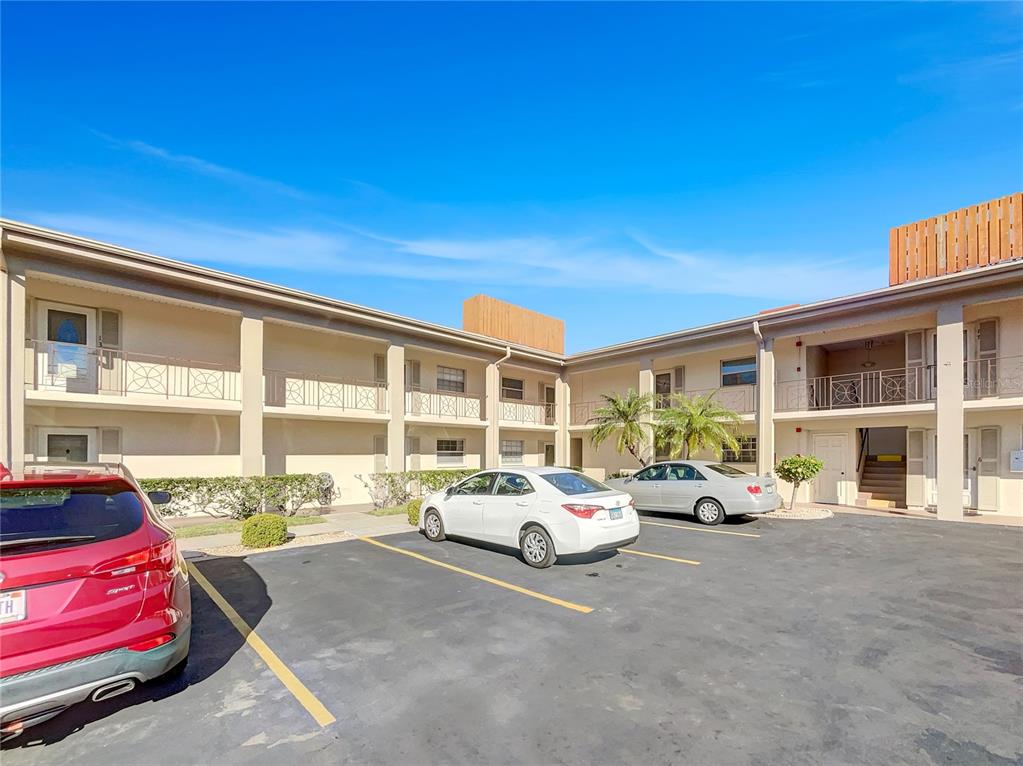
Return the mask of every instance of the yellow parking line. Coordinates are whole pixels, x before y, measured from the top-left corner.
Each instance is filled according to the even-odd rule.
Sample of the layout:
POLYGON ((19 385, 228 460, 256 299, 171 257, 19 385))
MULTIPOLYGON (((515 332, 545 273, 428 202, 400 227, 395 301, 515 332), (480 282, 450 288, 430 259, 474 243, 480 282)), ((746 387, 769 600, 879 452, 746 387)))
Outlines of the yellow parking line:
POLYGON ((659 554, 623 548, 617 550, 620 553, 643 556, 653 558, 692 565, 698 565, 702 562, 685 559, 659 554))
POLYGON ((405 555, 436 566, 444 568, 525 595, 562 607, 584 613, 593 612, 592 608, 546 595, 497 579, 430 558, 418 553, 389 545, 368 537, 360 536, 358 539, 381 548, 405 555))
POLYGON ((221 610, 250 646, 321 727, 335 722, 335 718, 256 633, 210 582, 193 564, 189 563, 188 567, 191 575, 221 610))
POLYGON ((642 521, 639 523, 650 525, 665 527, 687 531, 693 531, 738 536, 753 538, 761 538, 759 534, 710 529, 699 527, 692 527, 648 521, 642 521))

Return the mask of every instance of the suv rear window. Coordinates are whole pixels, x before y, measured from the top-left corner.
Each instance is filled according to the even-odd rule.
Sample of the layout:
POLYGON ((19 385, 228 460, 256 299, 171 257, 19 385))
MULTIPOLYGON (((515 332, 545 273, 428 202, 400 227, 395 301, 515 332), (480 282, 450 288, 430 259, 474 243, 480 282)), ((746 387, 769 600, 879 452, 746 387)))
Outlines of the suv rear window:
POLYGON ((121 481, 95 484, 48 485, 4 488, 0 495, 0 555, 16 555, 108 540, 128 534, 140 528, 144 513, 142 501, 130 486, 121 481))
POLYGON ((598 481, 580 473, 570 472, 562 473, 547 473, 541 474, 542 478, 566 495, 576 495, 596 492, 609 491, 610 488, 598 481))

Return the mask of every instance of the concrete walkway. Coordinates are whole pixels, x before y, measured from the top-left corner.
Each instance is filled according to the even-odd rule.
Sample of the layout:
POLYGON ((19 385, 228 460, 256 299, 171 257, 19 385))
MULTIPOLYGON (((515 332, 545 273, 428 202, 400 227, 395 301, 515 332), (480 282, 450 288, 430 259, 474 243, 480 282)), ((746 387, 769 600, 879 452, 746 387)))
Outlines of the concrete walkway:
MULTIPOLYGON (((373 516, 367 513, 358 511, 339 511, 321 515, 325 523, 294 526, 288 531, 296 537, 303 537, 330 533, 345 532, 356 535, 372 537, 410 531, 415 529, 408 524, 407 517, 403 514, 387 516, 373 516)), ((180 539, 180 547, 185 550, 197 550, 238 545, 240 544, 240 532, 221 534, 180 539)), ((191 526, 183 519, 171 525, 178 527, 191 526)))

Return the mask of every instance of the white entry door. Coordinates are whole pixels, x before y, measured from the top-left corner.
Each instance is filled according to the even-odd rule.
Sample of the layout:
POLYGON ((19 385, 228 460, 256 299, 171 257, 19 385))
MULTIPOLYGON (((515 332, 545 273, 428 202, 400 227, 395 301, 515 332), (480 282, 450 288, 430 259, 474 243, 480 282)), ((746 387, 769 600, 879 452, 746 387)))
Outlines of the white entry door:
POLYGON ((846 478, 847 471, 848 443, 846 434, 813 434, 813 454, 823 462, 824 468, 815 480, 815 498, 818 502, 837 503, 841 502, 841 484, 846 478))
POLYGON ((967 429, 963 435, 963 504, 965 508, 977 509, 978 465, 978 434, 976 429, 967 429))
POLYGON ((37 350, 37 377, 40 388, 54 389, 75 393, 95 393, 97 388, 96 321, 96 311, 92 309, 43 301, 39 301, 38 309, 39 346, 37 350))

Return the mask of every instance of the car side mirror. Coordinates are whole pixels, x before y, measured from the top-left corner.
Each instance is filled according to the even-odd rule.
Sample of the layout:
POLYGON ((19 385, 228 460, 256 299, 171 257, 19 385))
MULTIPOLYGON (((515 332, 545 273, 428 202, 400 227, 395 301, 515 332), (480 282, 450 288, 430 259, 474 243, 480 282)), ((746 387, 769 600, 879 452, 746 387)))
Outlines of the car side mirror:
POLYGON ((446 488, 445 493, 445 498, 449 497, 453 494, 454 490, 454 486, 450 486, 446 488))
POLYGON ((147 495, 151 502, 155 505, 165 505, 170 503, 172 499, 172 494, 168 491, 157 490, 148 492, 147 495))
POLYGON ((630 483, 633 481, 633 477, 631 476, 627 477, 626 477, 624 481, 626 483, 630 483))

